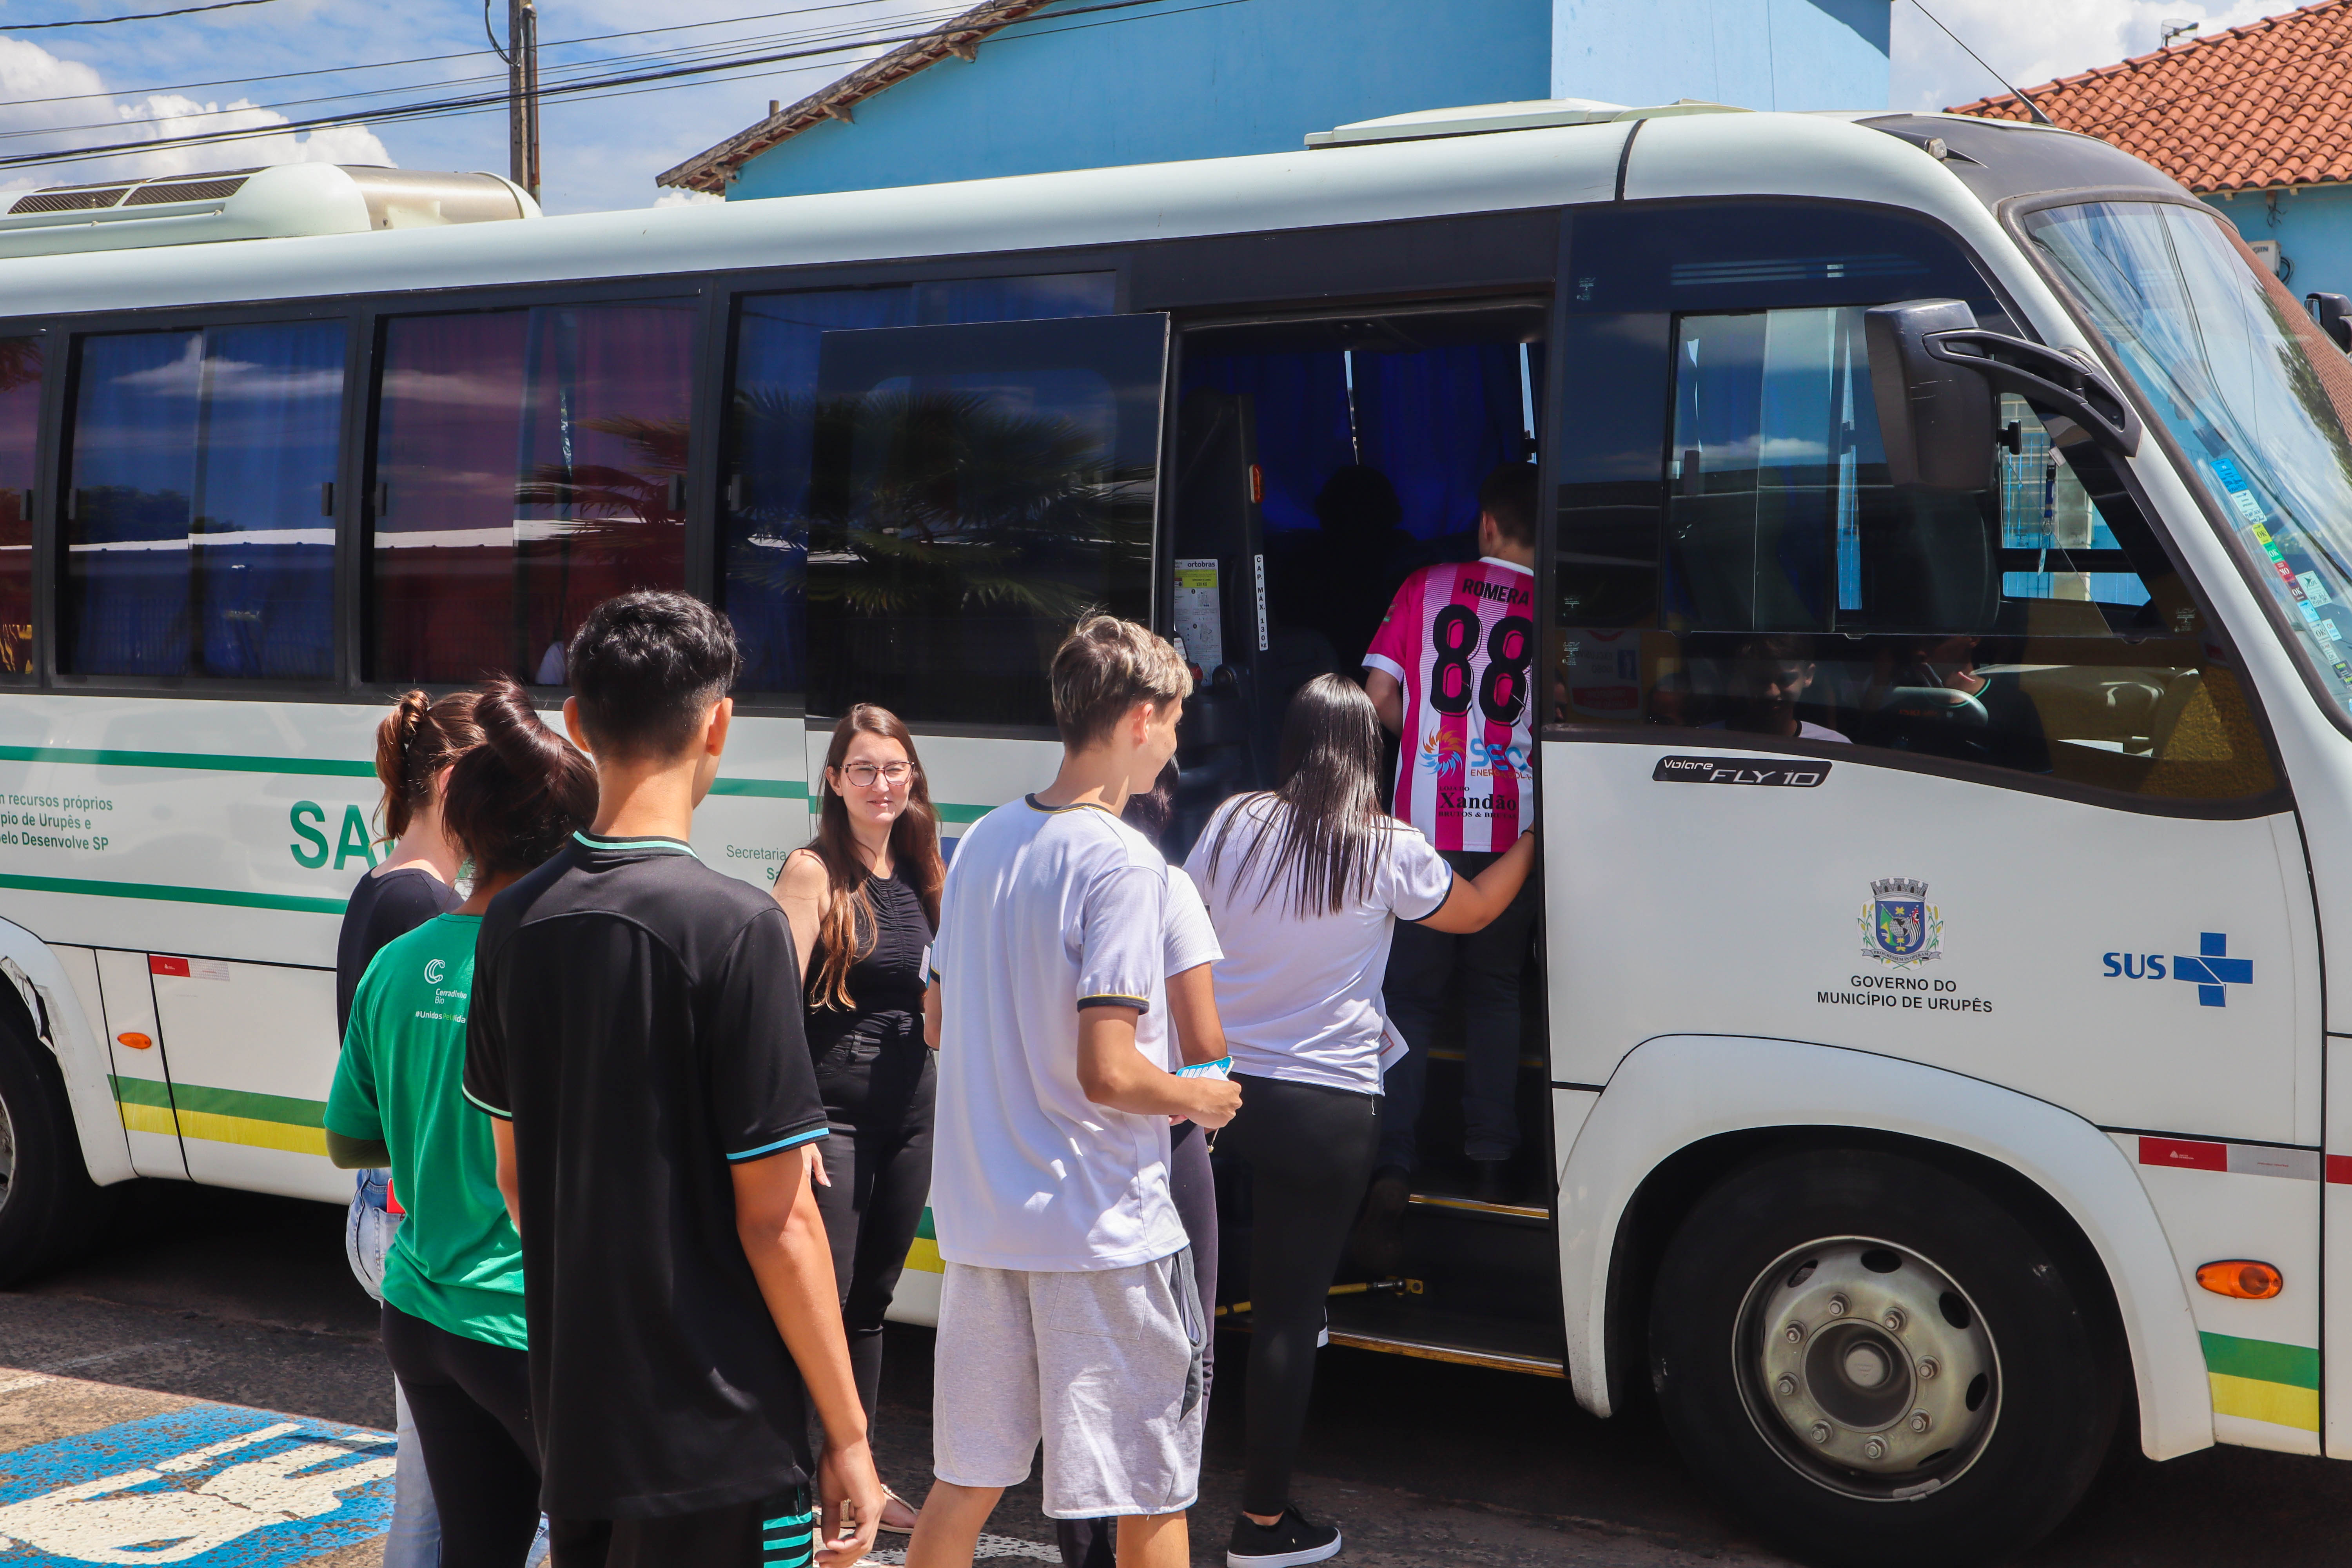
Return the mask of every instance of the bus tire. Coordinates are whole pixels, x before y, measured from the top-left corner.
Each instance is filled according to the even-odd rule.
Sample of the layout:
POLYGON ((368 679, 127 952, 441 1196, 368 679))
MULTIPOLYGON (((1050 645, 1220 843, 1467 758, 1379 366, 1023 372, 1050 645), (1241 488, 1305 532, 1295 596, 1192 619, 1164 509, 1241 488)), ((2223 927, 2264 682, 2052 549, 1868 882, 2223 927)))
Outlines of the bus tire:
POLYGON ((1686 1463, 1786 1552, 1822 1568, 1951 1568, 2004 1558, 2034 1542, 2065 1517, 2100 1467, 2115 1425, 2120 1383, 2083 1289, 2032 1226, 1969 1182, 1912 1158, 1867 1152, 1829 1151, 1774 1156, 1731 1173, 1700 1199, 1669 1244, 1654 1286, 1649 1363, 1663 1417, 1686 1463))
POLYGON ((90 1241, 104 1214, 103 1194, 88 1176, 60 1070, 55 1059, 11 1011, 0 1011, 0 1289, 13 1285, 64 1260, 90 1241))

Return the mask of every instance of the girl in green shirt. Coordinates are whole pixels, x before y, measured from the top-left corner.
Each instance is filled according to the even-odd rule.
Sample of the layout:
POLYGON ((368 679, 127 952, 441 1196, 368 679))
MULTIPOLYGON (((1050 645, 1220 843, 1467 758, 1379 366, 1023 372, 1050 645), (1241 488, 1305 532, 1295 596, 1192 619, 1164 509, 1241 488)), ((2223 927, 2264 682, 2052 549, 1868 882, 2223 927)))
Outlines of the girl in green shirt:
POLYGON ((452 769, 442 806, 446 831, 474 867, 470 899, 382 947, 362 977, 324 1119, 331 1153, 340 1166, 387 1166, 406 1217, 384 1262, 383 1339, 410 1403, 443 1524, 443 1568, 521 1568, 538 1523, 538 1460, 530 1423, 520 1246, 499 1188, 489 1121, 461 1094, 476 935, 491 898, 550 857, 593 817, 597 787, 590 761, 541 721, 520 685, 503 679, 487 685, 474 710, 484 739, 452 769))

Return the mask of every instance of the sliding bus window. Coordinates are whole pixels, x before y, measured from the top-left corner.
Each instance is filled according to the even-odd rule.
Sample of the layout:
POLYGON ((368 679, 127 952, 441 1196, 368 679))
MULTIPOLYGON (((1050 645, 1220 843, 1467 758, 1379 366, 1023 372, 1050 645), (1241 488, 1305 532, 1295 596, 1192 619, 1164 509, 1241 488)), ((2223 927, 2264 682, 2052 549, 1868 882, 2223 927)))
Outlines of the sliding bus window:
POLYGON ((1752 233, 1717 215, 1703 215, 1685 238, 1730 246, 1699 260, 1667 250, 1610 300, 1610 247, 1581 233, 1564 357, 1572 384, 1612 388, 1610 399, 1571 400, 1561 429, 1550 695, 1553 723, 1690 731, 1684 743, 1846 745, 1986 766, 2079 788, 2179 800, 2242 799, 2276 786, 2269 752, 2231 659, 2115 468, 2086 441, 2060 449, 2028 400, 2005 396, 1979 490, 1935 491, 1893 484, 1881 437, 1862 320, 1869 303, 1915 297, 1967 297, 1972 285, 1948 242, 1905 222, 1847 216, 1752 233))
POLYGON ((735 626, 745 658, 744 689, 790 699, 803 694, 807 681, 808 553, 813 458, 818 440, 820 348, 826 332, 1108 315, 1115 307, 1116 276, 1103 272, 945 280, 875 288, 759 295, 742 300, 737 317, 723 514, 722 602, 735 626))
POLYGON ((0 676, 26 676, 32 669, 34 584, 32 561, 33 485, 37 446, 42 362, 41 339, 27 337, 0 338, 0 676))
POLYGON ((334 674, 333 505, 347 329, 341 321, 222 326, 197 331, 92 335, 79 342, 64 527, 59 668, 76 675, 326 679, 334 674))
POLYGON ((684 586, 684 511, 697 303, 679 298, 399 318, 383 325, 372 500, 370 679, 470 683, 495 670, 540 686, 563 684, 566 643, 590 606, 618 592, 684 586))

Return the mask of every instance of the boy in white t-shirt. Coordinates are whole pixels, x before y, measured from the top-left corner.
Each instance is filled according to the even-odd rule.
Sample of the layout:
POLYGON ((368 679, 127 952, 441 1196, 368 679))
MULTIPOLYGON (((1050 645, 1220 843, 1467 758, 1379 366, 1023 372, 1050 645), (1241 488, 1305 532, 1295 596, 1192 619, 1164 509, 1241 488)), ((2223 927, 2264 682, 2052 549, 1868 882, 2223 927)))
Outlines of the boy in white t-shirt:
POLYGON ((1239 1106, 1239 1090, 1223 1079, 1178 1079, 1167 1032, 1138 1024, 1163 1011, 1167 863, 1118 816, 1130 792, 1148 788, 1175 750, 1175 727, 1191 679, 1171 646, 1143 627, 1101 615, 1082 622, 1055 656, 1051 687, 1065 756, 1050 788, 993 811, 963 836, 944 888, 926 1029, 940 1054, 933 1160, 932 1215, 945 1268, 936 1354, 933 1488, 908 1550, 908 1568, 967 1568, 1002 1489, 1025 1479, 1041 1438, 1045 1446, 1045 1512, 1055 1518, 1117 1517, 1119 1568, 1183 1568, 1190 1561, 1184 1514, 1197 1490, 1201 1435, 1199 1362, 1209 1331, 1168 1186, 1170 1116, 1221 1127, 1239 1106))

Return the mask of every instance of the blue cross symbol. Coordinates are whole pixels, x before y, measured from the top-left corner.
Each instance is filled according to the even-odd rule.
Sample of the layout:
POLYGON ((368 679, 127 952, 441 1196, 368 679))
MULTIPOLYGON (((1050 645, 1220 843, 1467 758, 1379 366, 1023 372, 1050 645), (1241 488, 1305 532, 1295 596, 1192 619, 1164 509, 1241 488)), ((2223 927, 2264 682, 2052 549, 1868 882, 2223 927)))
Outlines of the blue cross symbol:
POLYGON ((2226 1005, 2226 984, 2251 984, 2252 978, 2252 961, 2242 958, 2233 959, 2226 956, 2227 939, 2223 933, 2200 932, 2200 956, 2194 958, 2176 955, 2173 959, 2174 978, 2197 984, 2200 1006, 2221 1007, 2226 1005))

